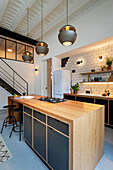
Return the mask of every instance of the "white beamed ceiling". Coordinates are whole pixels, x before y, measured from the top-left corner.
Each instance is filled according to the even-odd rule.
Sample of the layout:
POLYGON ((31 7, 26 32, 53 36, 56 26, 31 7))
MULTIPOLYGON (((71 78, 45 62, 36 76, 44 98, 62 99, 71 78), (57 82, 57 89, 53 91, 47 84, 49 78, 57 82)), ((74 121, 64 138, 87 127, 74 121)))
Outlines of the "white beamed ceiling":
MULTIPOLYGON (((40 5, 41 0, 0 0, 0 27, 2 27, 15 32, 26 36, 27 34, 27 12, 26 8, 30 8, 29 13, 29 29, 28 36, 31 38, 38 40, 40 39, 41 25, 41 3, 40 5)), ((43 0, 44 4, 43 10, 44 20, 44 36, 50 35, 51 31, 58 30, 66 23, 66 0, 43 0)), ((69 0, 69 20, 71 25, 71 19, 75 17, 75 19, 80 16, 84 15, 84 11, 86 11, 94 5, 104 1, 105 0, 69 0)))

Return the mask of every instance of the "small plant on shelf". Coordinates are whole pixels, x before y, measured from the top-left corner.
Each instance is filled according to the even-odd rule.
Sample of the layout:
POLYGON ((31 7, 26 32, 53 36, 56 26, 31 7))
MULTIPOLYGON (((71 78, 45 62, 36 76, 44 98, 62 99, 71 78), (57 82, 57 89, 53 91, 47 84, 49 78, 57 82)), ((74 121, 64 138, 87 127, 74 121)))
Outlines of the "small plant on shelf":
POLYGON ((111 70, 111 67, 113 59, 112 57, 107 57, 106 60, 107 70, 111 70))
POLYGON ((73 86, 71 86, 72 89, 74 93, 78 93, 78 92, 80 88, 78 83, 77 83, 73 86))
POLYGON ((104 65, 105 66, 101 66, 101 70, 104 71, 108 68, 104 65))

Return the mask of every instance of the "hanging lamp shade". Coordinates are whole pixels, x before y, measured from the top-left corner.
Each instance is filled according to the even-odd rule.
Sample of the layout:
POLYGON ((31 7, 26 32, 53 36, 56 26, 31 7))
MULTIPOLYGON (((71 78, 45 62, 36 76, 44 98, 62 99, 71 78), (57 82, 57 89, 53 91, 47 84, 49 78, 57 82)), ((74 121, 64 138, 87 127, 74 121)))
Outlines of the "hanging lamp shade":
POLYGON ((23 53, 22 59, 23 57, 24 62, 30 63, 33 59, 33 55, 30 53, 32 52, 26 51, 23 53))
MULTIPOLYGON (((31 52, 27 51, 25 51, 22 56, 22 60, 23 58, 24 62, 31 63, 32 59, 33 61, 33 56, 31 52)), ((29 20, 29 8, 27 8, 27 34, 28 36, 28 32, 29 20)))
POLYGON ((67 18, 67 24, 62 27, 59 31, 58 38, 61 44, 65 46, 69 46, 73 44, 76 40, 77 39, 77 35, 75 27, 73 27, 73 26, 68 24, 68 0, 66 0, 67 3, 66 4, 67 14, 66 12, 67 18))
POLYGON ((36 45, 36 49, 35 47, 36 53, 40 56, 45 56, 49 51, 48 44, 43 41, 43 0, 41 0, 41 41, 39 41, 36 45))
POLYGON ((45 56, 49 51, 49 49, 47 43, 46 43, 42 41, 41 41, 36 44, 36 48, 34 49, 36 49, 36 53, 40 56, 45 56))
POLYGON ((61 44, 65 46, 70 46, 71 45, 76 41, 77 35, 75 27, 74 27, 71 25, 66 25, 62 27, 59 31, 58 38, 61 44))

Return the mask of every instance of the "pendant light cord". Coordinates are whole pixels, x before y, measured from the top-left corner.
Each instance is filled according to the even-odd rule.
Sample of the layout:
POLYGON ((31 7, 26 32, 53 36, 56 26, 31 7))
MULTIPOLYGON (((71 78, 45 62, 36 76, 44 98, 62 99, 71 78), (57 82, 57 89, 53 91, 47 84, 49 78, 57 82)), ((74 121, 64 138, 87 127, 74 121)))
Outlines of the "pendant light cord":
POLYGON ((29 8, 27 8, 27 37, 28 37, 29 25, 29 8))
POLYGON ((68 0, 67 1, 66 5, 67 11, 67 26, 68 24, 68 0))
POLYGON ((41 39, 43 42, 43 0, 41 0, 41 39))

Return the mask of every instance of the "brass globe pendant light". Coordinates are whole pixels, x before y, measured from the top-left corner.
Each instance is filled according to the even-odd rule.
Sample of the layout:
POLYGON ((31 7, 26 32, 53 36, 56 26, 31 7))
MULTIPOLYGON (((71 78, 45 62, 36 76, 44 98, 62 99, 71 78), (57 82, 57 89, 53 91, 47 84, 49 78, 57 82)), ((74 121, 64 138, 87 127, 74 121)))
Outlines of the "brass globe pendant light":
POLYGON ((67 1, 67 5, 66 3, 67 11, 67 25, 64 25, 59 31, 58 38, 61 44, 65 46, 70 46, 71 45, 76 41, 77 35, 75 27, 73 27, 73 26, 68 24, 68 0, 67 1))
POLYGON ((36 53, 40 56, 45 56, 49 51, 49 49, 47 43, 46 44, 43 40, 43 0, 41 0, 41 40, 43 41, 39 41, 36 45, 36 53))
MULTIPOLYGON (((27 51, 26 50, 23 54, 22 59, 23 57, 24 62, 30 63, 33 59, 33 56, 31 52, 27 51)), ((28 34, 28 30, 29 18, 28 19, 29 15, 28 17, 29 12, 29 8, 27 8, 27 36, 28 34)))

